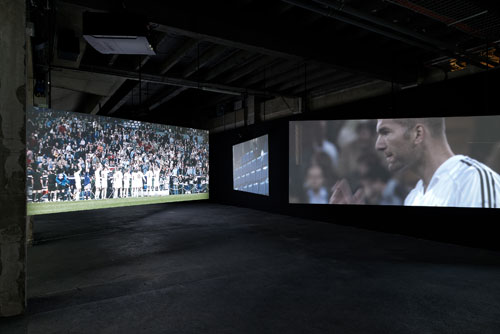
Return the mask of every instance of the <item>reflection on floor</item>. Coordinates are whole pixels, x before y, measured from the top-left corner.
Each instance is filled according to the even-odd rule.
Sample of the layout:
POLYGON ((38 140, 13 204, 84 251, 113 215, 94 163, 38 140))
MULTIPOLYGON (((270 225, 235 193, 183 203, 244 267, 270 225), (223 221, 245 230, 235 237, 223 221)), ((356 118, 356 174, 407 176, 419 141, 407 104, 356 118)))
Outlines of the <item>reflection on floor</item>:
POLYGON ((340 333, 500 333, 500 253, 362 230, 246 209, 203 202, 186 202, 37 216, 35 220, 35 246, 29 249, 28 277, 29 299, 27 315, 0 321, 0 333, 340 333))

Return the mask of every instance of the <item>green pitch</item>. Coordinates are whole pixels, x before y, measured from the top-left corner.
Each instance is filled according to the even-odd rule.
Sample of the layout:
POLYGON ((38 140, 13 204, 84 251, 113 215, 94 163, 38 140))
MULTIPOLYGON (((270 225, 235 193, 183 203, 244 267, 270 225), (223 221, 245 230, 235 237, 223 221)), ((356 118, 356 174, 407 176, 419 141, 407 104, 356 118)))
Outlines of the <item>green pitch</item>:
POLYGON ((209 193, 203 193, 201 194, 194 194, 174 195, 150 197, 128 198, 123 198, 99 200, 80 201, 58 202, 28 203, 27 210, 27 215, 33 215, 48 214, 52 213, 74 211, 89 210, 118 207, 140 205, 165 203, 170 202, 209 199, 209 193))

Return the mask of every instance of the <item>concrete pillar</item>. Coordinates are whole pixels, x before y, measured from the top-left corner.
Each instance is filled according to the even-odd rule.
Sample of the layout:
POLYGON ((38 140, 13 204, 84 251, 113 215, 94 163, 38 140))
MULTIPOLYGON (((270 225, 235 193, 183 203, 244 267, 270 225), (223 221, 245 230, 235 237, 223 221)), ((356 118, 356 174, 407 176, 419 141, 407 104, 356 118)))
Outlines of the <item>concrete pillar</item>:
POLYGON ((24 313, 26 305, 26 199, 25 193, 26 177, 25 112, 26 93, 25 54, 25 15, 26 5, 24 0, 0 0, 0 150, 0 317, 12 316, 24 313))
POLYGON ((29 247, 33 246, 34 240, 34 216, 27 216, 26 223, 26 241, 27 247, 29 247))

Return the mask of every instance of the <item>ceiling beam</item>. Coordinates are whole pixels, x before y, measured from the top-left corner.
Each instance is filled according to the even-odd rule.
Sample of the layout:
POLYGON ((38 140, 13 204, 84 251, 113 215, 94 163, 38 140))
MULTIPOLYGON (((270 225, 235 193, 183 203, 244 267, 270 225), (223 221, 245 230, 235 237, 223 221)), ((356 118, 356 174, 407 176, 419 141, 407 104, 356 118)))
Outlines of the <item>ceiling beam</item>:
POLYGON ((272 77, 268 79, 264 80, 264 86, 267 88, 276 86, 280 84, 286 83, 297 78, 304 80, 304 71, 313 71, 318 69, 316 65, 306 66, 307 67, 302 66, 294 68, 280 75, 272 77))
POLYGON ((145 57, 144 55, 138 65, 134 68, 136 72, 137 71, 138 71, 143 68, 146 64, 151 58, 151 56, 147 55, 145 57))
MULTIPOLYGON (((308 71, 300 73, 298 77, 292 80, 289 80, 273 88, 277 91, 285 91, 292 88, 299 86, 303 87, 307 87, 311 81, 318 80, 316 79, 327 77, 331 81, 337 74, 336 72, 319 69, 315 71, 308 71)), ((345 73, 344 71, 340 73, 345 73)), ((351 75, 353 74, 348 74, 351 75)))
POLYGON ((194 61, 186 68, 182 74, 182 78, 187 78, 196 72, 222 53, 227 49, 225 46, 218 45, 214 45, 207 51, 202 54, 199 58, 194 61))
MULTIPOLYGON (((239 49, 254 53, 258 53, 276 57, 297 60, 303 59, 302 57, 287 53, 278 51, 271 48, 261 47, 257 45, 250 45, 243 42, 238 42, 238 38, 228 39, 207 34, 173 26, 171 25, 160 24, 155 21, 155 29, 164 32, 171 32, 180 35, 201 40, 210 42, 232 48, 239 49)), ((180 26, 184 26, 182 23, 180 26)), ((201 29, 195 29, 201 31, 201 29)), ((157 22, 164 21, 162 20, 157 22)))
POLYGON ((173 53, 167 57, 167 59, 160 65, 159 69, 159 73, 161 74, 165 74, 169 70, 176 64, 190 51, 198 45, 199 41, 200 40, 193 39, 189 39, 173 53))
POLYGON ((217 65, 204 74, 204 80, 208 81, 237 66, 241 66, 257 55, 243 50, 238 51, 232 56, 228 59, 221 62, 217 65))
POLYGON ((128 95, 133 88, 137 86, 137 81, 133 80, 126 80, 122 78, 124 81, 120 87, 104 102, 100 103, 102 104, 101 108, 96 111, 96 114, 101 115, 108 115, 111 110, 118 104, 123 105, 126 101, 128 99, 128 95))
POLYGON ((187 87, 176 87, 175 89, 168 94, 163 97, 158 101, 149 105, 148 109, 151 111, 158 108, 160 106, 164 104, 180 94, 186 90, 190 88, 187 87))
MULTIPOLYGON (((269 90, 249 89, 243 87, 205 82, 192 80, 170 76, 145 73, 139 73, 134 71, 130 71, 98 66, 90 66, 82 65, 79 69, 63 68, 65 70, 69 72, 80 72, 89 75, 100 75, 125 78, 131 81, 137 81, 148 82, 166 85, 185 87, 234 95, 243 94, 248 94, 271 97, 272 96, 280 96, 284 95, 269 90)), ((60 70, 61 67, 51 67, 55 70, 60 70)))
POLYGON ((122 78, 118 78, 116 84, 112 90, 109 95, 101 97, 97 102, 92 101, 94 100, 89 100, 87 101, 89 105, 86 109, 86 110, 90 110, 90 114, 96 115, 109 100, 119 89, 123 84, 126 80, 122 78))
POLYGON ((253 61, 249 64, 231 72, 231 73, 222 78, 221 77, 221 82, 230 83, 235 81, 251 73, 259 70, 269 64, 276 60, 267 56, 262 56, 257 59, 253 61))
POLYGON ((319 87, 331 84, 333 86, 337 85, 338 86, 340 82, 344 81, 348 81, 350 79, 354 78, 360 79, 360 78, 349 73, 341 72, 342 73, 333 74, 326 76, 319 77, 315 79, 313 78, 309 78, 305 86, 299 86, 290 91, 294 94, 299 95, 306 90, 307 92, 315 90, 319 87))
MULTIPOLYGON (((100 73, 89 73, 84 71, 80 71, 76 68, 71 67, 57 66, 51 66, 51 86, 55 88, 61 88, 78 92, 82 92, 95 95, 107 96, 113 92, 116 87, 116 84, 119 79, 112 75, 100 73)), ((44 67, 48 70, 47 66, 44 67)))
POLYGON ((117 54, 113 54, 110 59, 108 63, 108 66, 113 66, 116 61, 117 60, 119 55, 117 54))
POLYGON ((124 94, 120 100, 112 106, 110 110, 107 113, 107 115, 111 115, 117 111, 119 109, 127 102, 128 102, 130 98, 129 94, 132 93, 133 95, 133 90, 140 84, 136 83, 135 82, 131 89, 124 93, 124 94))
POLYGON ((344 78, 343 80, 339 80, 335 82, 327 83, 320 85, 316 85, 316 87, 312 87, 307 89, 307 93, 314 97, 332 93, 339 92, 345 89, 350 89, 352 88, 354 92, 358 86, 366 85, 377 81, 367 78, 360 78, 356 76, 352 76, 351 78, 344 78))
POLYGON ((264 80, 267 78, 274 77, 291 70, 293 68, 298 68, 300 64, 295 61, 283 61, 280 63, 271 67, 265 67, 261 70, 255 73, 255 75, 243 81, 238 85, 242 86, 247 87, 264 80))

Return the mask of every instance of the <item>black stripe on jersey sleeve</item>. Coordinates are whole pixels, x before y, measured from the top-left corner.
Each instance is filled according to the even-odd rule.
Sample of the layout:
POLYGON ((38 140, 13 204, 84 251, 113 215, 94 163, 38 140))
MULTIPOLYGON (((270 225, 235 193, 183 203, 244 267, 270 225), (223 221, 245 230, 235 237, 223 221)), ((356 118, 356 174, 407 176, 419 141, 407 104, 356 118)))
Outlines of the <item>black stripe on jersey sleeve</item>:
POLYGON ((462 162, 469 166, 474 168, 478 171, 480 178, 481 188, 481 192, 482 206, 484 209, 485 205, 484 190, 484 184, 483 176, 481 172, 478 167, 474 166, 469 162, 465 160, 461 160, 461 162, 462 162))
POLYGON ((490 180, 488 175, 488 171, 482 165, 476 161, 470 158, 466 159, 472 164, 478 168, 484 174, 485 178, 486 190, 487 188, 488 194, 488 204, 490 208, 492 208, 491 193, 492 192, 491 187, 490 180))
POLYGON ((494 208, 497 208, 496 195, 496 190, 495 186, 496 188, 494 177, 491 171, 490 170, 491 184, 493 191, 493 198, 494 208))

